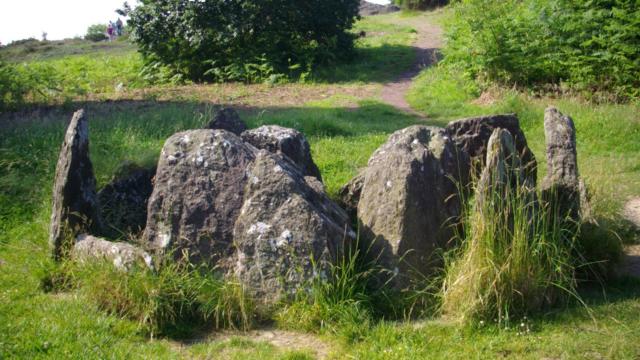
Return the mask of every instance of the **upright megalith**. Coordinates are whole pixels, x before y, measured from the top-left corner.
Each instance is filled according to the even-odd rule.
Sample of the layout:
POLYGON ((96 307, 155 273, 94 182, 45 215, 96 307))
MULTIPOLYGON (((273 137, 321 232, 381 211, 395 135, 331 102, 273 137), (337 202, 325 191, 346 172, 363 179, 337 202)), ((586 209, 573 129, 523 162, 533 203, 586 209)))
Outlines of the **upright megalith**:
MULTIPOLYGON (((475 198, 477 210, 481 211, 484 207, 489 206, 493 208, 500 207, 508 207, 515 203, 515 197, 526 196, 531 200, 518 201, 517 204, 535 204, 535 185, 526 175, 525 166, 519 155, 514 138, 510 132, 505 129, 496 128, 488 140, 485 164, 476 188, 476 194, 475 198)), ((488 219, 493 222, 500 219, 488 219)))
POLYGON ((544 201, 551 205, 554 212, 561 217, 577 222, 580 216, 581 186, 578 170, 575 127, 573 121, 569 116, 565 116, 554 107, 550 107, 545 110, 544 124, 546 144, 546 152, 547 172, 542 184, 542 197, 544 201))
POLYGON ((247 126, 241 119, 238 113, 234 109, 230 108, 223 107, 216 110, 213 117, 209 122, 205 128, 210 129, 225 130, 233 133, 239 136, 243 131, 247 130, 247 126))
POLYGON ((96 194, 96 182, 89 154, 89 132, 87 118, 83 109, 75 112, 67 129, 64 140, 57 163, 53 191, 53 204, 50 227, 49 241, 56 259, 60 259, 68 255, 78 234, 90 231, 99 231, 101 224, 99 213, 99 207, 96 194))
POLYGON ((416 276, 427 275, 438 261, 435 255, 437 249, 446 247, 454 235, 454 225, 460 223, 461 205, 457 184, 468 171, 467 155, 459 152, 444 129, 422 126, 413 126, 393 133, 386 143, 375 151, 363 172, 364 180, 357 209, 361 236, 372 242, 373 256, 378 257, 383 266, 398 275, 395 280, 396 285, 403 286, 416 276))
POLYGON ((219 130, 192 130, 175 134, 166 141, 161 153, 156 173, 154 190, 149 200, 146 226, 143 238, 150 247, 165 253, 170 251, 175 258, 185 258, 192 262, 215 265, 220 261, 229 258, 233 252, 233 228, 243 201, 244 187, 248 179, 246 168, 254 161, 256 149, 244 143, 242 139, 230 132, 219 130))
POLYGON ((273 153, 280 153, 290 158, 294 163, 300 167, 304 175, 316 177, 318 180, 322 181, 320 172, 313 160, 311 155, 310 146, 308 142, 302 133, 296 130, 275 125, 268 125, 246 131, 242 133, 243 140, 259 149, 267 150, 273 153))
POLYGON ((264 303, 275 303, 278 299, 299 287, 311 285, 307 281, 315 276, 329 276, 329 264, 333 264, 343 252, 344 246, 350 244, 356 235, 351 229, 347 214, 324 194, 313 189, 315 178, 306 178, 300 169, 286 157, 261 150, 257 155, 253 164, 246 169, 249 179, 244 188, 244 201, 234 228, 234 242, 236 246, 234 269, 230 272, 244 283, 255 298, 264 303))
POLYGON ((479 174, 482 169, 487 156, 488 142, 495 129, 503 129, 508 131, 512 135, 516 150, 524 166, 524 169, 528 178, 535 183, 537 174, 537 164, 533 152, 529 149, 526 138, 520 126, 518 117, 514 114, 503 114, 470 118, 453 121, 446 126, 446 130, 460 150, 468 153, 471 158, 475 160, 476 165, 475 170, 479 174))

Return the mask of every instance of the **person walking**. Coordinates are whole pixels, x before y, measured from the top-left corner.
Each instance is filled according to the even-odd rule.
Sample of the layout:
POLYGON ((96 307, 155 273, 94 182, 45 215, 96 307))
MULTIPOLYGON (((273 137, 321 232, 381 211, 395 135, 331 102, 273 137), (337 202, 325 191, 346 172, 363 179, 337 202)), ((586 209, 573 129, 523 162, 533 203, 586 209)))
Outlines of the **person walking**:
POLYGON ((120 18, 118 18, 115 25, 116 25, 116 33, 118 37, 123 35, 123 29, 124 31, 123 24, 123 23, 120 18))
POLYGON ((107 28, 107 32, 109 40, 109 41, 113 41, 114 39, 114 30, 115 30, 113 25, 111 21, 110 21, 107 28))

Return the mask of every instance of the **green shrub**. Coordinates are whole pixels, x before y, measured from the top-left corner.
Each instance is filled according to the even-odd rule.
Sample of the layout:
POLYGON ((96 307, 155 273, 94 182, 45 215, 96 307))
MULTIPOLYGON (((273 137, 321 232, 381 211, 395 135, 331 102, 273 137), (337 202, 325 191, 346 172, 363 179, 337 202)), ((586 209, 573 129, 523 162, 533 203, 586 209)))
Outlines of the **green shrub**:
POLYGON ((395 0, 394 3, 403 8, 413 10, 423 10, 434 7, 439 6, 445 5, 450 1, 446 0, 395 0))
POLYGON ((174 73, 195 81, 254 80, 253 75, 248 76, 244 73, 255 71, 255 64, 268 76, 274 73, 292 75, 299 74, 320 63, 329 62, 338 58, 348 56, 352 53, 354 36, 347 32, 353 25, 358 13, 359 0, 316 0, 294 1, 279 0, 257 1, 234 0, 230 1, 213 0, 196 2, 184 0, 151 0, 142 3, 131 11, 129 23, 134 41, 138 44, 147 64, 151 66, 158 63, 168 67, 174 73))
POLYGON ((106 35, 107 29, 107 25, 103 24, 95 24, 88 27, 87 32, 84 38, 87 40, 93 41, 95 42, 107 40, 108 38, 106 35))
POLYGON ((640 79, 637 75, 640 71, 640 3, 630 0, 604 0, 584 1, 558 0, 511 0, 501 1, 463 0, 455 8, 455 14, 449 19, 446 32, 448 40, 445 52, 447 62, 463 64, 474 77, 484 77, 506 83, 562 91, 564 85, 589 94, 594 92, 606 92, 608 97, 616 100, 640 96, 640 79))

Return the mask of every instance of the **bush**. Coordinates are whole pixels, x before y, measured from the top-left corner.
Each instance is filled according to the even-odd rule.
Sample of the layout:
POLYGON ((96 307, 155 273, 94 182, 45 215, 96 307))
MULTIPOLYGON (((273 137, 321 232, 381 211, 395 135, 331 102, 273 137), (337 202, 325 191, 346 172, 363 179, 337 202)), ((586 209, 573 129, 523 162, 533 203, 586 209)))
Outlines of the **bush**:
POLYGON ((105 35, 107 31, 107 25, 103 24, 95 24, 88 27, 87 32, 84 38, 87 40, 93 41, 95 42, 107 40, 109 38, 105 35))
POLYGON ((413 10, 423 10, 434 7, 439 6, 445 5, 450 1, 446 0, 396 0, 393 2, 402 8, 413 10))
POLYGON ((445 52, 448 62, 462 64, 474 77, 483 77, 510 84, 547 88, 549 84, 557 86, 564 84, 586 93, 595 92, 608 92, 615 100, 640 96, 640 79, 637 75, 640 71, 640 49, 637 45, 640 41, 640 3, 629 0, 597 0, 585 2, 566 0, 510 0, 504 1, 464 0, 458 4, 447 26, 447 45, 445 52))
POLYGON ((174 0, 150 0, 141 4, 130 13, 129 25, 134 39, 137 43, 149 66, 158 63, 169 68, 175 73, 195 81, 219 81, 234 80, 255 81, 254 74, 247 77, 246 73, 271 75, 278 74, 296 75, 306 71, 317 64, 348 56, 352 53, 354 36, 346 31, 353 25, 358 13, 359 0, 316 0, 294 1, 279 0, 259 1, 233 0, 229 1, 215 0, 202 1, 174 0))

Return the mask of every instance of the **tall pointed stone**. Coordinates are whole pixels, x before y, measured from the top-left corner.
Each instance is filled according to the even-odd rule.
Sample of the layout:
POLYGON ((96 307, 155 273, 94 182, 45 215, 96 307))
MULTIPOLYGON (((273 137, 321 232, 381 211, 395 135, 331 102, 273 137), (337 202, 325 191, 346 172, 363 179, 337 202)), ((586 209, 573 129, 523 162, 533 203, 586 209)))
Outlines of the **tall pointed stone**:
POLYGON ((578 171, 575 128, 572 118, 564 115, 555 108, 551 107, 545 110, 544 125, 545 129, 547 172, 542 184, 542 197, 560 217, 573 220, 577 222, 580 217, 580 190, 581 186, 578 171))
POLYGON ((56 167, 55 179, 53 191, 53 206, 50 227, 50 237, 49 241, 53 251, 53 255, 57 260, 67 256, 73 245, 74 239, 78 234, 98 230, 101 226, 99 215, 99 208, 96 193, 96 182, 91 161, 89 155, 89 134, 87 118, 84 110, 78 110, 74 115, 67 129, 56 167))

